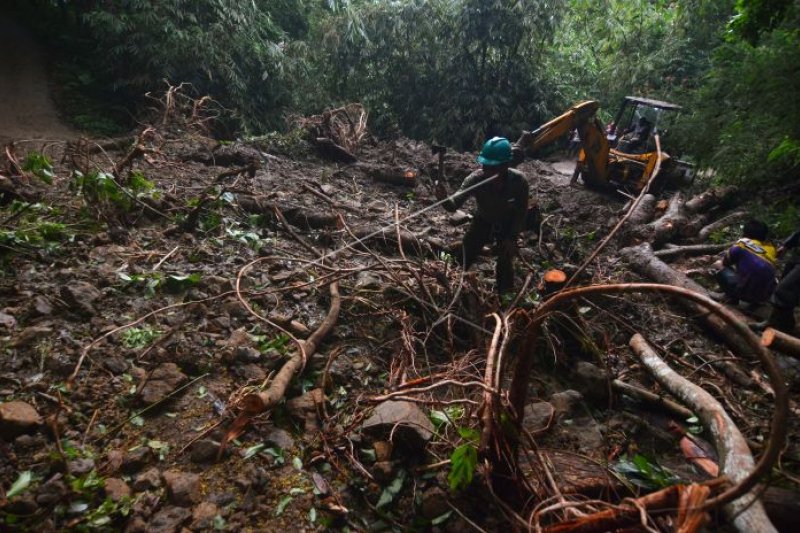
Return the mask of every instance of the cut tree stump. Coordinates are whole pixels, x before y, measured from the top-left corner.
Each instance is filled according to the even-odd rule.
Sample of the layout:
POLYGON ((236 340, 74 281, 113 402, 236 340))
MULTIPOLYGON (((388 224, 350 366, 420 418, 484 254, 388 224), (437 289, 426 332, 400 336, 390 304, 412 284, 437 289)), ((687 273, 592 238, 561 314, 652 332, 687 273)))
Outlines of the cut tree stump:
POLYGON ((761 343, 763 346, 800 359, 800 338, 795 337, 773 328, 768 328, 762 333, 761 343))
POLYGON ((562 289, 567 280, 567 274, 561 270, 555 269, 550 269, 545 272, 541 282, 540 289, 543 295, 548 295, 562 289))
POLYGON ((318 137, 314 139, 314 144, 321 156, 334 161, 349 164, 357 162, 358 158, 352 153, 343 147, 326 137, 318 137))

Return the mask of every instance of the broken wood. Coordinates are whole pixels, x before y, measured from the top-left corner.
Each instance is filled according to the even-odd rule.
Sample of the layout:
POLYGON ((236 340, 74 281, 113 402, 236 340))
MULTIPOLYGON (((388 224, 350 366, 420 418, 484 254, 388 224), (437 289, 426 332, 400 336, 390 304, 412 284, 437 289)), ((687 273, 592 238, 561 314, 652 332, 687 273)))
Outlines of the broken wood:
POLYGON ((713 188, 708 190, 692 198, 685 203, 686 209, 693 213, 697 213, 708 210, 719 205, 725 205, 731 197, 738 189, 734 186, 723 186, 725 187, 713 188))
MULTIPOLYGON (((630 346, 657 381, 696 413, 702 424, 712 435, 719 458, 721 474, 738 483, 746 479, 754 470, 753 458, 745 440, 738 428, 719 402, 707 392, 674 371, 660 358, 640 334, 635 334, 630 341, 630 346)), ((737 530, 743 533, 755 531, 768 533, 776 530, 770 521, 760 501, 751 501, 759 496, 751 491, 748 498, 739 497, 726 505, 725 510, 737 530)))
POLYGON ((800 359, 800 338, 795 337, 773 328, 767 328, 763 333, 761 339, 761 344, 766 347, 800 359))

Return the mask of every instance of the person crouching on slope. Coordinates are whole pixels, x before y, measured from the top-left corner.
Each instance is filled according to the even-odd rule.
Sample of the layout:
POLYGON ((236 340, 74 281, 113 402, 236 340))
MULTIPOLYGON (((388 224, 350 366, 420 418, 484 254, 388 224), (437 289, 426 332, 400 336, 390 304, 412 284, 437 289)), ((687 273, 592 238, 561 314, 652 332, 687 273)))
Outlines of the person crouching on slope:
POLYGON ((776 271, 775 264, 777 257, 777 252, 774 246, 766 241, 768 228, 763 222, 756 220, 749 220, 743 227, 743 237, 735 242, 725 254, 722 260, 723 268, 716 273, 716 278, 725 295, 724 302, 735 306, 741 300, 750 304, 759 304, 766 301, 772 294, 776 286, 776 271))
POLYGON ((493 242, 497 243, 496 290, 501 295, 513 290, 514 280, 514 264, 517 237, 523 228, 527 211, 529 187, 524 175, 515 169, 509 168, 512 161, 512 146, 507 138, 495 137, 486 142, 477 160, 481 165, 481 169, 475 171, 466 177, 458 191, 449 197, 443 183, 439 183, 435 191, 438 201, 446 200, 442 205, 446 210, 453 212, 460 208, 470 197, 475 197, 477 210, 465 235, 457 259, 464 269, 468 269, 475 261, 484 245, 493 242), (491 177, 495 178, 478 187, 472 188, 491 177))

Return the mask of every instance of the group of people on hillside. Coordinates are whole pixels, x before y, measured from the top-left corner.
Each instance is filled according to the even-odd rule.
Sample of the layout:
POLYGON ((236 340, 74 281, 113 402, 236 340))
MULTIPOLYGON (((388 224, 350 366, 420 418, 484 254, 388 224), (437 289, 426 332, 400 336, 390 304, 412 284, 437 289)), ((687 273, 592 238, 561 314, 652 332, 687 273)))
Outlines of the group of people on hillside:
POLYGON ((760 220, 750 220, 744 225, 742 235, 727 251, 722 259, 722 268, 716 272, 716 278, 724 294, 723 302, 734 305, 742 301, 755 306, 770 300, 772 309, 766 325, 793 334, 795 326, 794 310, 800 303, 800 229, 783 241, 777 249, 768 239, 768 226, 760 220), (779 282, 776 278, 778 259, 784 256, 791 251, 779 282))

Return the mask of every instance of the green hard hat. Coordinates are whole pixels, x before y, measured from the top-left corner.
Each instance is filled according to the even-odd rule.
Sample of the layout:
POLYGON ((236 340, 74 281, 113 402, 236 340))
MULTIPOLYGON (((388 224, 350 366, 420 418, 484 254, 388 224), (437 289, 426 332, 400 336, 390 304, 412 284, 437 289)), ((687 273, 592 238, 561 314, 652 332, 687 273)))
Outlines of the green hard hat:
POLYGON ((501 137, 493 137, 485 143, 480 154, 476 160, 483 165, 490 166, 498 166, 512 161, 512 154, 511 145, 508 139, 501 137))

